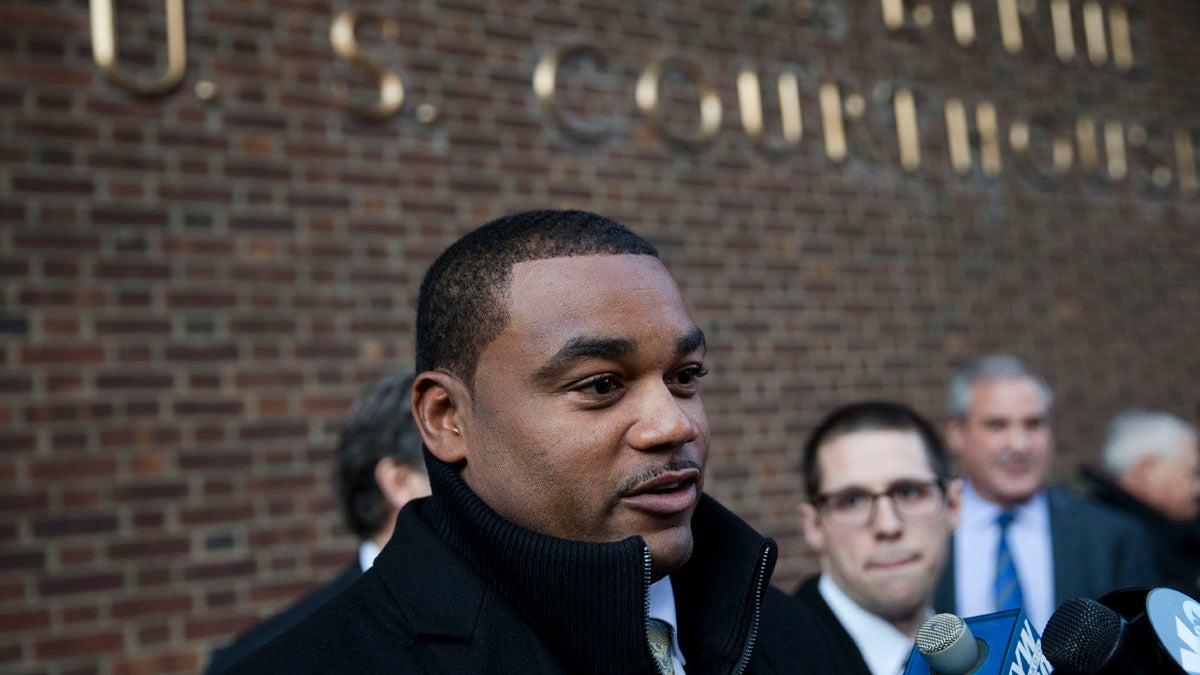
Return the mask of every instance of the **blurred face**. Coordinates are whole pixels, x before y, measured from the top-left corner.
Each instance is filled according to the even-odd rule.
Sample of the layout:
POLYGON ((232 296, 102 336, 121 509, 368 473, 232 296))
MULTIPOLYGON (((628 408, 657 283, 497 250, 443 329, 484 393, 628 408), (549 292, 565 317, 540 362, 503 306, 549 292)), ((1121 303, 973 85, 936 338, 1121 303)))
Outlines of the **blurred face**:
POLYGON ((976 382, 971 389, 971 404, 964 419, 952 421, 948 427, 947 439, 952 450, 958 457, 963 473, 982 497, 1008 509, 1027 502, 1044 484, 1049 468, 1053 444, 1046 402, 1036 382, 1026 376, 1006 379, 976 382))
POLYGON ((1147 458, 1143 467, 1141 497, 1146 502, 1172 520, 1184 522, 1195 520, 1200 513, 1200 451, 1198 451, 1196 437, 1180 444, 1178 452, 1172 454, 1147 458))
MULTIPOLYGON (((872 518, 858 527, 832 522, 829 501, 819 508, 805 502, 801 507, 801 521, 807 543, 820 555, 822 571, 830 575, 840 588, 861 607, 892 622, 923 620, 932 600, 933 591, 945 565, 949 547, 949 537, 958 521, 960 510, 960 484, 953 480, 947 488, 944 504, 926 516, 900 518, 893 497, 877 497, 872 518)), ((835 495, 855 491, 880 494, 907 484, 927 484, 937 478, 928 461, 921 436, 913 431, 878 430, 854 432, 836 437, 819 448, 820 495, 835 495)))
POLYGON ((506 327, 482 353, 477 368, 470 407, 462 431, 470 447, 462 476, 478 495, 502 516, 528 529, 565 539, 610 543, 640 534, 649 547, 656 578, 686 563, 692 551, 691 519, 702 489, 710 435, 698 388, 705 354, 704 336, 694 323, 675 283, 658 258, 640 255, 599 255, 558 258, 520 263, 513 267, 506 327))

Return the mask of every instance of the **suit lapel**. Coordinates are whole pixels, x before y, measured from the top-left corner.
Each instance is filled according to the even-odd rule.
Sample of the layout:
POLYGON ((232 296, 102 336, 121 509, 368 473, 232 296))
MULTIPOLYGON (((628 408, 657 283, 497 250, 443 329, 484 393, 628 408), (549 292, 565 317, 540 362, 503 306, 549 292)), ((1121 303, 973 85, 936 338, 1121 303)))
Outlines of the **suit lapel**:
POLYGON ((1077 514, 1067 505, 1062 503, 1062 496, 1053 488, 1047 488, 1047 495, 1050 526, 1054 591, 1054 606, 1056 607, 1068 599, 1087 595, 1084 591, 1091 580, 1083 578, 1084 569, 1068 569, 1068 565, 1059 564, 1059 561, 1086 560, 1086 553, 1082 550, 1083 544, 1080 528, 1097 525, 1078 522, 1077 514))

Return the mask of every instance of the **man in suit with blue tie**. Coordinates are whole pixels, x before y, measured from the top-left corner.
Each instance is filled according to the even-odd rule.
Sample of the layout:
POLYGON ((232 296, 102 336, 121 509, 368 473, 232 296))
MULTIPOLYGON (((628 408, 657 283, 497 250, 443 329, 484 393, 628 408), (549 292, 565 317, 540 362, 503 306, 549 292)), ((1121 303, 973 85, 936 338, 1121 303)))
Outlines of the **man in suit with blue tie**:
POLYGON ((946 439, 963 473, 962 519, 954 535, 950 559, 935 596, 935 608, 968 617, 1021 606, 1040 630, 1060 603, 1076 597, 1095 597, 1125 587, 1150 587, 1156 583, 1150 545, 1134 522, 1122 515, 1047 484, 1054 445, 1051 423, 1053 393, 1046 381, 1018 357, 992 354, 962 368, 951 384, 947 400, 948 421, 946 439))

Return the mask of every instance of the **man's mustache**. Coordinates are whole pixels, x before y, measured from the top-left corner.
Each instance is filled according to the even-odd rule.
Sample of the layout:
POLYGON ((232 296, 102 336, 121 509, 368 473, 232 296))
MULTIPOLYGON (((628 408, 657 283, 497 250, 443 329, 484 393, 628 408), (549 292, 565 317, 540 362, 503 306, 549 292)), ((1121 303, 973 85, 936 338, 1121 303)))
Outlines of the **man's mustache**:
POLYGON ((643 483, 669 472, 690 469, 695 469, 703 474, 703 469, 700 463, 694 460, 688 459, 673 458, 665 464, 658 467, 649 468, 623 481, 617 492, 618 499, 643 483))

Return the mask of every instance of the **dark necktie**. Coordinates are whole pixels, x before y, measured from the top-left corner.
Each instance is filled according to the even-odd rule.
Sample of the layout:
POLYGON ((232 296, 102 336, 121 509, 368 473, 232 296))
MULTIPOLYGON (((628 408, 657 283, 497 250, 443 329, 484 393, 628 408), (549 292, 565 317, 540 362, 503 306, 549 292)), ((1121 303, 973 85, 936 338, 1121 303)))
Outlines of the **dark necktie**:
POLYGON ((997 549, 996 566, 996 574, 993 588, 996 611, 1020 608, 1023 604, 1022 592, 1017 572, 1008 542, 1008 530, 1013 521, 1013 515, 1009 512, 1002 512, 997 519, 1000 531, 997 549))

